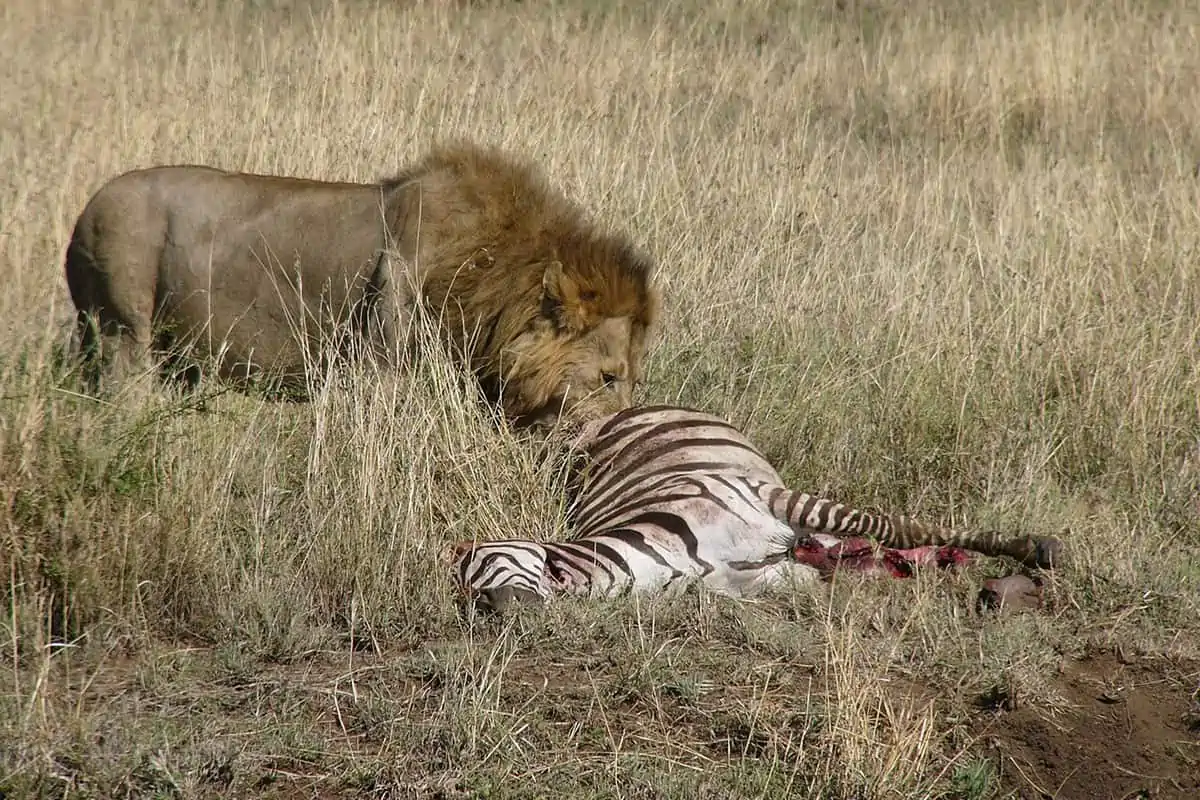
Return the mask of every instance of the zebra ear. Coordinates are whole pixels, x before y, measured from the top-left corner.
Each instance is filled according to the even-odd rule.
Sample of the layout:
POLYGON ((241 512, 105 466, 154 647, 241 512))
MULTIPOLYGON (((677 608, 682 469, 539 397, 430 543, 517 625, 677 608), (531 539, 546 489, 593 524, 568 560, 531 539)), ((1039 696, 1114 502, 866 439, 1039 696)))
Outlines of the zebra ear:
POLYGON ((462 540, 452 544, 451 549, 451 560, 456 561, 465 555, 473 551, 479 543, 473 540, 462 540))
POLYGON ((543 315, 554 321, 557 327, 575 331, 586 331, 591 313, 590 306, 596 302, 596 292, 580 285, 576 277, 567 274, 561 261, 555 260, 547 266, 543 275, 543 315))

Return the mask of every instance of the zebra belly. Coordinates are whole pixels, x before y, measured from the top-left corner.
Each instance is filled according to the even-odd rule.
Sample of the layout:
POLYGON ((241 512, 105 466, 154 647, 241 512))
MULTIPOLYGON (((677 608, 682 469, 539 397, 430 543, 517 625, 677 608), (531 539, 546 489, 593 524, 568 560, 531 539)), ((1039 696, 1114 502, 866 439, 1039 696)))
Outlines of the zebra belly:
POLYGON ((820 574, 812 567, 797 562, 793 554, 796 535, 790 526, 775 517, 746 481, 717 473, 688 475, 679 488, 689 487, 694 496, 649 506, 661 520, 670 520, 670 530, 664 525, 632 525, 653 548, 656 559, 640 554, 634 574, 638 577, 638 588, 661 589, 672 583, 700 579, 710 590, 736 597, 751 596, 767 588, 794 580, 807 581, 817 579, 820 574))
POLYGON ((714 557, 713 570, 704 576, 703 583, 711 590, 734 597, 753 597, 771 588, 795 582, 805 583, 819 580, 820 574, 815 568, 797 561, 793 554, 794 533, 789 526, 765 513, 760 515, 730 516, 721 521, 723 530, 712 532, 704 538, 714 542, 723 541, 729 545, 719 558, 714 557))

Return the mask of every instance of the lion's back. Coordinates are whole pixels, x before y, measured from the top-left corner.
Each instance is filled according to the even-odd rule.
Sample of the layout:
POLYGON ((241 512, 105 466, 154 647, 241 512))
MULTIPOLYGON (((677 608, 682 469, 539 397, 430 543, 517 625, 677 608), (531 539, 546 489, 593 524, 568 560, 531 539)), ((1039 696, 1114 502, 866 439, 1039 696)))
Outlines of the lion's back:
POLYGON ((304 358, 288 320, 301 319, 300 303, 311 303, 314 310, 333 309, 336 324, 361 302, 384 243, 379 186, 230 172, 198 165, 166 165, 126 172, 105 183, 92 197, 77 220, 66 254, 65 274, 76 309, 98 316, 103 324, 129 329, 140 342, 149 341, 151 319, 222 356, 222 370, 229 364, 253 363, 256 368, 298 373, 304 358))

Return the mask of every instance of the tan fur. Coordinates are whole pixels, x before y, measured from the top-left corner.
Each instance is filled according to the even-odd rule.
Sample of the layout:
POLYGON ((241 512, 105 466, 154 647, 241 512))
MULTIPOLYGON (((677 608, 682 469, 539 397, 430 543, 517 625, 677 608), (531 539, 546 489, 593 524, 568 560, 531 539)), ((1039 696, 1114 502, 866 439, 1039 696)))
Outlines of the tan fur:
POLYGON ((550 188, 532 167, 493 150, 461 144, 438 148, 396 178, 376 184, 341 184, 226 172, 195 166, 161 167, 127 173, 102 186, 79 217, 67 252, 66 272, 86 353, 104 349, 117 373, 145 367, 152 349, 176 353, 184 346, 215 360, 223 377, 248 379, 265 374, 294 382, 335 328, 382 353, 405 347, 411 310, 420 302, 440 318, 440 329, 457 356, 477 375, 485 394, 517 422, 551 422, 564 410, 572 420, 587 419, 629 406, 660 306, 649 260, 620 235, 597 230, 571 202, 550 188))

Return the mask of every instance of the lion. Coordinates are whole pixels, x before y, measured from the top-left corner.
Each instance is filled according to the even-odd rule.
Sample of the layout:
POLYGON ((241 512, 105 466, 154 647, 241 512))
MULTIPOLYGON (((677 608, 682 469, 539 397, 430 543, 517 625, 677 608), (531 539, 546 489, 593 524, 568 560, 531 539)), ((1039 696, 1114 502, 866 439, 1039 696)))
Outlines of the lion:
POLYGON ((394 364, 412 345, 414 311, 429 310, 455 358, 476 376, 483 395, 517 425, 547 425, 564 419, 582 421, 630 407, 661 304, 650 259, 623 235, 598 228, 530 164, 498 151, 462 142, 438 147, 392 179, 369 184, 341 183, 224 171, 204 166, 161 166, 124 173, 98 189, 76 222, 65 258, 66 279, 77 314, 77 338, 91 384, 151 373, 154 360, 170 365, 188 353, 185 382, 195 385, 197 363, 215 363, 219 378, 245 385, 269 379, 277 385, 301 387, 316 357, 332 341, 359 345, 394 364))

